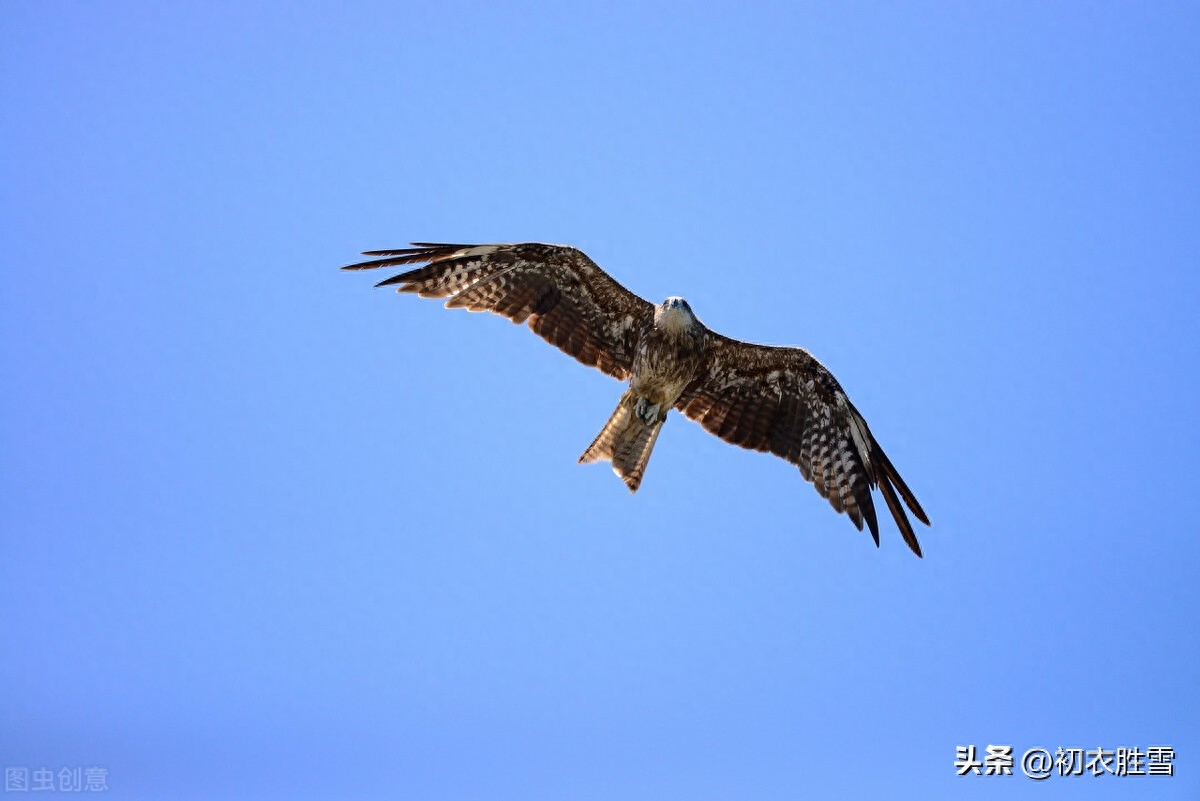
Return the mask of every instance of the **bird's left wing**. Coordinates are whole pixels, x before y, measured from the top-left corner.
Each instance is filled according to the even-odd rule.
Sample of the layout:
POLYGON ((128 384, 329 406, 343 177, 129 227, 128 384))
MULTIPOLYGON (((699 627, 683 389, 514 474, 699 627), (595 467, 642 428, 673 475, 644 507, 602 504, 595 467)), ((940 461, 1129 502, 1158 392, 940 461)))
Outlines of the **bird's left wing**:
POLYGON ((536 334, 586 365, 593 366, 622 381, 630 376, 638 334, 653 316, 653 305, 621 286, 582 252, 574 247, 536 243, 477 245, 414 243, 411 248, 365 252, 372 260, 345 266, 346 271, 425 264, 380 282, 376 286, 396 286, 398 292, 415 292, 422 297, 447 298, 446 307, 495 312, 517 323, 526 323, 536 334))
POLYGON ((911 525, 897 496, 897 491, 913 514, 928 526, 928 518, 832 374, 810 354, 801 348, 763 346, 734 340, 709 331, 707 369, 686 388, 675 407, 725 441, 750 449, 770 452, 798 466, 802 474, 837 511, 846 513, 860 531, 865 520, 878 546, 879 533, 871 489, 878 486, 906 543, 920 557, 921 551, 911 525))

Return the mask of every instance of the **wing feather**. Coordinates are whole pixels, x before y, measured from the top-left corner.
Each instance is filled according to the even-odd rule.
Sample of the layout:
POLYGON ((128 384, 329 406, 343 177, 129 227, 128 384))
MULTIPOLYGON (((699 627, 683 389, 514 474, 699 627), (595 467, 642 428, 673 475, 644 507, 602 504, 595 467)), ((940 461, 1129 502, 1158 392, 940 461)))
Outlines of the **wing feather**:
POLYGON ((878 487, 907 545, 920 557, 921 550, 900 498, 920 521, 928 525, 928 518, 832 374, 804 349, 754 345, 709 332, 708 368, 685 390, 675 407, 723 440, 750 449, 773 453, 798 467, 801 473, 838 513, 845 513, 858 530, 866 525, 878 546, 879 542, 878 522, 871 490, 878 487))
POLYGON ((446 307, 497 313, 519 324, 524 323, 539 336, 580 361, 623 381, 630 376, 638 335, 653 317, 653 305, 623 287, 576 248, 538 243, 484 245, 415 243, 409 248, 364 252, 375 259, 345 266, 346 271, 420 265, 379 282, 376 286, 395 286, 398 292, 411 292, 428 298, 447 298, 446 307))

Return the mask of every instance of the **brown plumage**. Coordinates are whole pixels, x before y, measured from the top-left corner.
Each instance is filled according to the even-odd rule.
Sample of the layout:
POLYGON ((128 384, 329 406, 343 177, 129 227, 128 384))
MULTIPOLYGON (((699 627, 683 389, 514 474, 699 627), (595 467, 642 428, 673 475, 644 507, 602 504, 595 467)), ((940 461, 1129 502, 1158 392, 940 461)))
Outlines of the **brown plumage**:
POLYGON ((847 514, 859 531, 865 522, 878 546, 879 532, 871 489, 878 487, 906 543, 920 557, 921 551, 904 506, 928 526, 929 519, 831 373, 804 349, 753 344, 727 338, 703 326, 682 298, 669 298, 657 307, 621 286, 576 248, 548 244, 470 245, 414 243, 412 248, 365 252, 374 259, 344 267, 347 271, 424 264, 376 284, 426 297, 449 298, 446 307, 493 312, 523 324, 577 360, 631 384, 598 436, 580 458, 580 462, 609 461, 632 492, 637 490, 668 412, 674 407, 723 440, 745 448, 770 452, 794 464, 838 512, 847 514))

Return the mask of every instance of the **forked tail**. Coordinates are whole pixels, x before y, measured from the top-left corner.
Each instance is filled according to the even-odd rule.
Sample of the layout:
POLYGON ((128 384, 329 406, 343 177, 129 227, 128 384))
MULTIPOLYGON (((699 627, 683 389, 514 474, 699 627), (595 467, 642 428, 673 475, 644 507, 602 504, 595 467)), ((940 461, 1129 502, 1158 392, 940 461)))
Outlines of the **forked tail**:
POLYGON ((579 459, 580 464, 598 461, 611 461, 614 471, 625 483, 631 492, 636 492, 641 482, 652 451, 665 419, 667 410, 655 411, 651 423, 647 423, 634 411, 637 401, 631 390, 627 390, 619 401, 616 409, 595 439, 579 459))

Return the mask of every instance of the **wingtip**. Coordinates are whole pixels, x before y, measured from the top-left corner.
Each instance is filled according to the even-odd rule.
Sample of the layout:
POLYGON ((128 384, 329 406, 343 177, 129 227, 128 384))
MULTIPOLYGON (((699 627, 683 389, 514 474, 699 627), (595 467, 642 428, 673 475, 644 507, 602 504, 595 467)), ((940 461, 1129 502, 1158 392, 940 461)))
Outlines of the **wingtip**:
POLYGON ((898 471, 884 452, 879 448, 876 455, 879 459, 885 474, 898 492, 907 507, 919 521, 928 526, 931 524, 927 515, 911 490, 900 476, 898 471))
POLYGON ((873 517, 868 519, 868 527, 875 544, 879 549, 881 541, 877 522, 873 517))
POLYGON ((884 471, 878 478, 878 486, 897 526, 904 540, 909 547, 918 557, 922 557, 921 549, 909 520, 892 484, 888 471, 884 471))
MULTIPOLYGON (((344 271, 358 271, 372 269, 378 265, 373 261, 369 261, 367 262, 358 262, 342 266, 340 269, 344 271)), ((361 255, 372 255, 369 253, 365 253, 361 255)))

